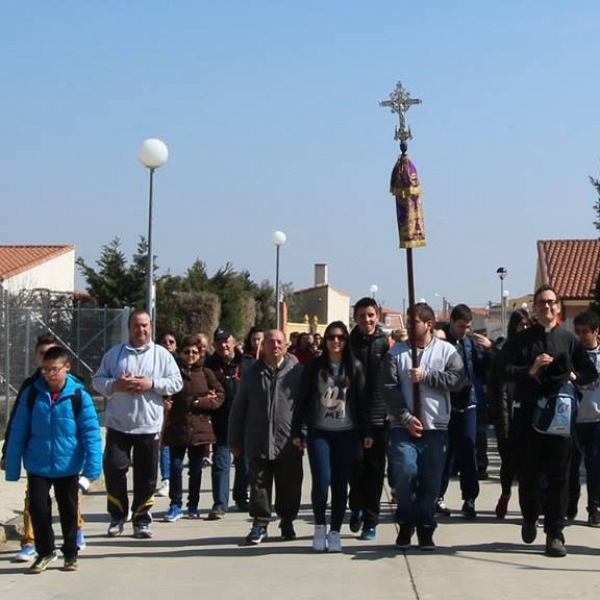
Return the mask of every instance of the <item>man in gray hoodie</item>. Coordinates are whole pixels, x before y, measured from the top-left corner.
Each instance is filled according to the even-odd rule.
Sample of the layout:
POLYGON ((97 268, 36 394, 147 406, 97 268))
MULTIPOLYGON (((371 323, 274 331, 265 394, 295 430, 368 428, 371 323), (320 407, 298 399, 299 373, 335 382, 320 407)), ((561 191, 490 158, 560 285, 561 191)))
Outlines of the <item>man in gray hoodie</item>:
POLYGON ((133 457, 133 500, 131 507, 134 538, 150 538, 151 508, 154 502, 158 465, 158 448, 163 419, 163 397, 177 393, 183 386, 181 374, 174 358, 168 350, 152 341, 152 327, 149 314, 142 310, 136 310, 129 317, 129 342, 116 345, 105 354, 93 379, 93 387, 107 399, 105 415, 106 436, 103 465, 107 496, 107 507, 112 519, 107 534, 112 537, 122 534, 129 510, 127 487, 127 473, 133 457))

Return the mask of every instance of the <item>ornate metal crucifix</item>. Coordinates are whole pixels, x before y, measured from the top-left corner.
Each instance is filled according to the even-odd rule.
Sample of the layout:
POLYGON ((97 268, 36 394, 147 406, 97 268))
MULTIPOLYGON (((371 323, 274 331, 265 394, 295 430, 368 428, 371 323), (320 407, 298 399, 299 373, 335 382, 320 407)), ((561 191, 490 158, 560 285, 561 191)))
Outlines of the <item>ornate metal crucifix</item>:
POLYGON ((406 143, 412 136, 410 129, 406 124, 405 114, 412 105, 421 104, 422 100, 411 98, 409 93, 405 90, 400 82, 398 82, 395 89, 389 96, 389 100, 379 102, 379 107, 389 107, 392 113, 398 113, 400 126, 396 128, 394 139, 401 142, 401 146, 406 143))

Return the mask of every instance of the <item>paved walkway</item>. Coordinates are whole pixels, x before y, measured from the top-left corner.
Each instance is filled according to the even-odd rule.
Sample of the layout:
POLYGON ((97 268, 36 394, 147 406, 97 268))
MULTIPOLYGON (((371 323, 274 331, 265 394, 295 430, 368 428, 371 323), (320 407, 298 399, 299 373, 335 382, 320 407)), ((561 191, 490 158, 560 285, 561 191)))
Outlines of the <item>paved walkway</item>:
MULTIPOLYGON (((600 530, 587 527, 581 520, 565 530, 569 557, 555 560, 542 555, 544 538, 540 530, 536 543, 528 547, 520 541, 519 519, 514 495, 505 521, 497 521, 493 512, 499 491, 496 460, 492 462, 491 479, 482 483, 481 495, 477 503, 479 517, 470 523, 457 515, 441 520, 435 539, 439 549, 433 554, 414 549, 403 553, 394 548, 396 531, 387 494, 383 506, 383 517, 376 542, 362 542, 345 527, 342 533, 343 555, 314 554, 311 550, 312 523, 309 501, 310 476, 305 477, 302 511, 296 527, 299 537, 295 542, 279 542, 275 523, 271 528, 272 538, 256 548, 241 544, 251 525, 247 515, 232 511, 222 521, 179 521, 171 525, 157 520, 168 507, 168 499, 157 497, 153 540, 132 539, 130 523, 122 537, 112 539, 105 536, 107 525, 104 493, 98 487, 83 498, 88 547, 81 553, 79 573, 63 573, 58 562, 40 576, 24 576, 27 567, 10 561, 18 549, 18 541, 10 540, 0 547, 0 598, 36 600, 49 598, 86 599, 154 598, 159 593, 179 600, 205 597, 230 600, 277 599, 371 600, 402 599, 487 600, 555 598, 597 598, 600 585, 600 530)), ((21 509, 23 486, 0 481, 0 514, 14 517, 21 509)), ((210 507, 209 472, 205 470, 201 507, 204 516, 210 507)), ((458 482, 452 481, 448 498, 450 508, 460 509, 458 482)))

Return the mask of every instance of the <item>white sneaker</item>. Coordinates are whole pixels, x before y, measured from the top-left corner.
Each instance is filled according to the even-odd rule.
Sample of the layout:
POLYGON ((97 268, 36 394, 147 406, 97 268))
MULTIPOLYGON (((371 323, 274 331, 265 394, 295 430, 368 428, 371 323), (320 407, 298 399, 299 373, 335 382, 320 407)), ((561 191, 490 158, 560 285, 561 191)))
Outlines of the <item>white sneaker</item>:
POLYGON ((312 546, 313 551, 318 552, 326 552, 326 538, 327 538, 325 525, 315 525, 312 546))
POLYGON ((328 551, 332 553, 338 553, 342 552, 342 546, 340 536, 340 532, 336 531, 330 531, 327 539, 328 545, 328 551))
POLYGON ((157 496, 164 497, 168 497, 169 495, 169 480, 167 479, 163 479, 159 487, 157 489, 155 495, 157 496))

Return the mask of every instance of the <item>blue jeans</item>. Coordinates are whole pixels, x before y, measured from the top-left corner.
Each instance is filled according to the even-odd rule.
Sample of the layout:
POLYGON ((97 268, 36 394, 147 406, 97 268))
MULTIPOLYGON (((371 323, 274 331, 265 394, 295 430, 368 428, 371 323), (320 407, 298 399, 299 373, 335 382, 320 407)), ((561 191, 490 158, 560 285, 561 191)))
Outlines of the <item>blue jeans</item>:
POLYGON ((170 446, 162 446, 160 449, 160 459, 159 464, 160 468, 161 480, 170 480, 170 446))
POLYGON ((461 412, 452 410, 448 429, 448 449, 445 468, 443 474, 439 497, 443 497, 447 490, 453 466, 456 460, 460 475, 460 487, 463 500, 475 500, 479 494, 476 448, 476 434, 477 412, 474 405, 461 412))
POLYGON ((185 447, 173 446, 170 447, 170 483, 169 488, 170 504, 182 507, 183 488, 182 481, 183 464, 186 451, 188 452, 189 463, 188 476, 189 474, 188 495, 188 499, 187 508, 193 510, 197 510, 199 502, 202 473, 202 463, 204 455, 204 449, 202 445, 185 447))
POLYGON ((331 530, 339 532, 344 519, 348 495, 348 485, 353 464, 355 459, 358 436, 356 430, 340 431, 333 431, 315 430, 308 435, 307 442, 307 447, 312 477, 312 483, 311 498, 315 524, 320 525, 326 525, 326 511, 328 492, 331 486, 331 530))
POLYGON ((217 509, 227 511, 229 502, 229 487, 230 477, 231 457, 226 438, 218 437, 216 442, 213 445, 213 451, 211 472, 213 503, 213 509, 217 509))
POLYGON ((389 459, 392 469, 397 501, 396 519, 398 523, 421 527, 436 528, 435 511, 435 504, 438 497, 446 459, 448 436, 446 431, 430 430, 424 431, 421 438, 414 438, 405 428, 393 427, 389 433, 389 459))

